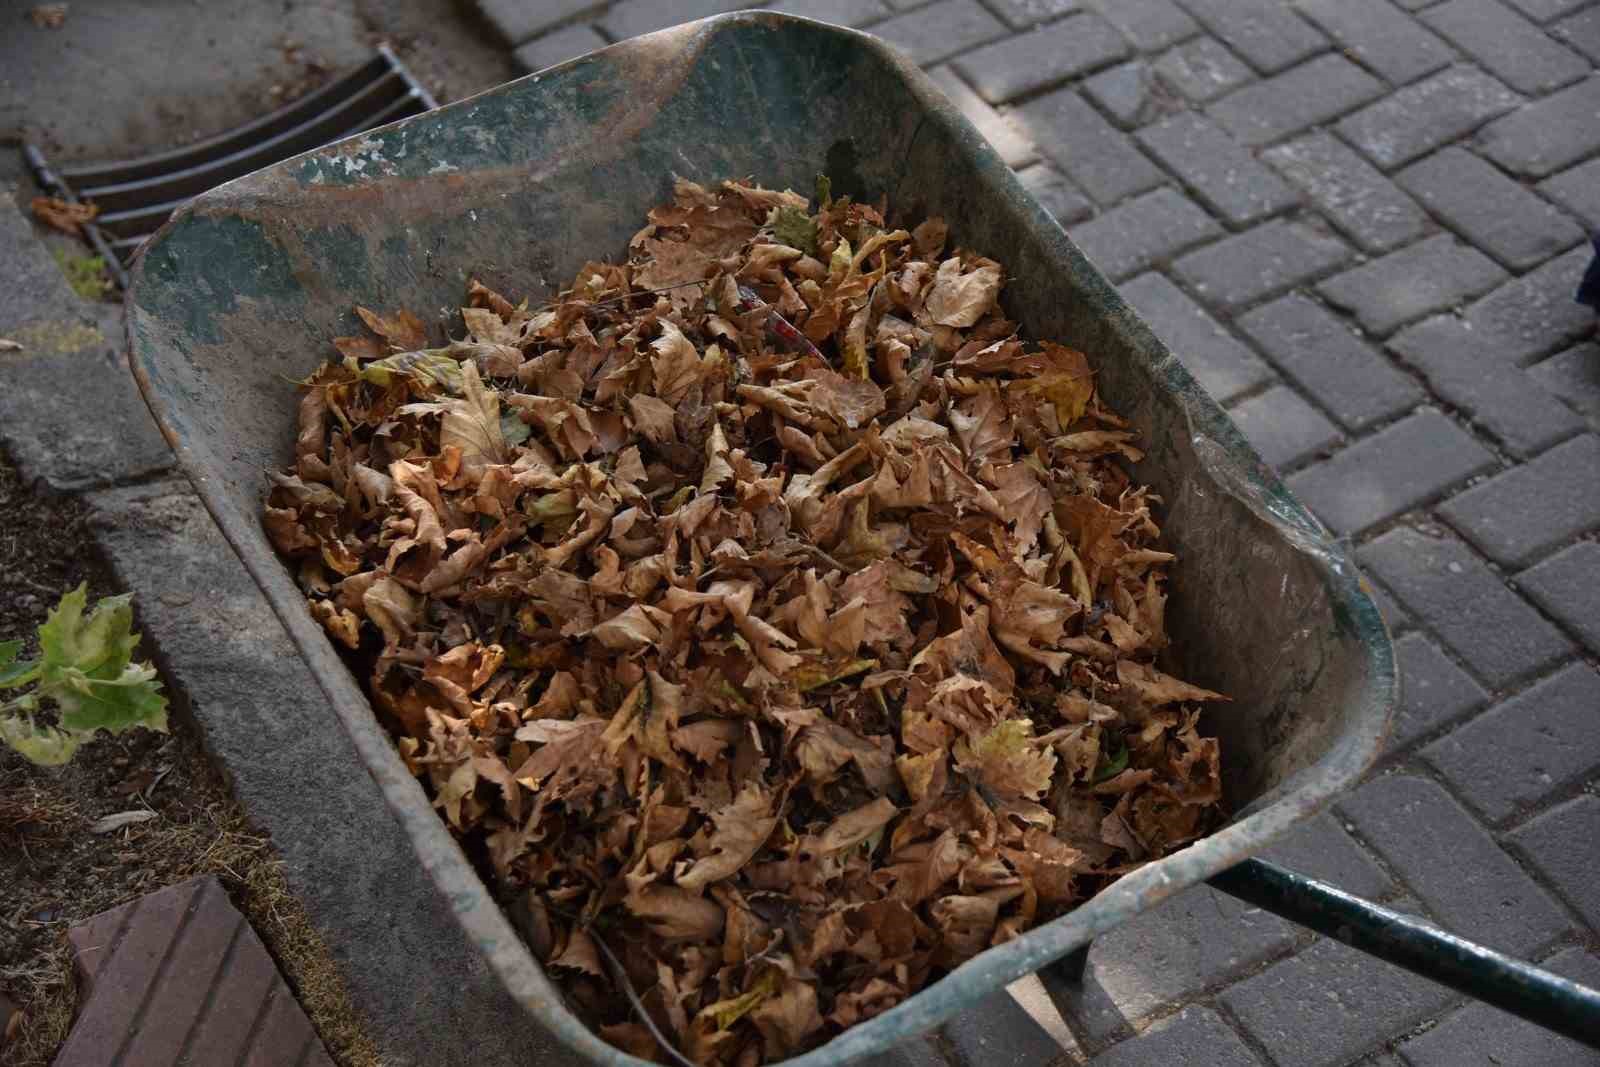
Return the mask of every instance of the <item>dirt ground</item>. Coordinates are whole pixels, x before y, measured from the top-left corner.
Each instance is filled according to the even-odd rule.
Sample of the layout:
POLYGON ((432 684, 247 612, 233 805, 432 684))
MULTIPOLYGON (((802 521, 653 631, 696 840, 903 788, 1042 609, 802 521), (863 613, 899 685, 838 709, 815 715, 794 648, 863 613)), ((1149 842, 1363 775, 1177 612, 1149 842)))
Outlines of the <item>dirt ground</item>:
MULTIPOLYGON (((337 1061, 348 1066, 378 1063, 350 1007, 337 970, 286 887, 268 841, 251 830, 224 783, 204 756, 195 732, 181 713, 174 714, 170 735, 139 731, 90 743, 64 768, 38 768, 0 746, 0 971, 0 1021, 0 1066, 45 1067, 71 1026, 78 999, 64 933, 74 922, 195 874, 215 873, 272 951, 337 1061), (93 834, 88 827, 105 814, 150 810, 158 817, 108 834, 93 834), (21 1010, 6 1024, 11 1005, 21 1010)), ((30 494, 5 456, 0 455, 0 640, 19 637, 31 642, 35 629, 62 593, 87 580, 91 599, 118 591, 95 551, 80 504, 30 494)))

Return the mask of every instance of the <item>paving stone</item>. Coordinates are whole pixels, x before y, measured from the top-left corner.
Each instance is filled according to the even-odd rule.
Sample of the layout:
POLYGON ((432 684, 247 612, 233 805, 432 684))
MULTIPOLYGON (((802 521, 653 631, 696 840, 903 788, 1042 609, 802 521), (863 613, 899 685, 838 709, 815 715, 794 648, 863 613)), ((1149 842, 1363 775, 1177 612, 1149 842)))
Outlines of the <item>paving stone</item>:
POLYGON ((1542 355, 1559 349, 1595 329, 1595 311, 1572 299, 1594 253, 1583 245, 1518 278, 1504 284, 1467 307, 1463 316, 1470 326, 1499 345, 1505 359, 1525 366, 1542 355))
POLYGON ((1550 28, 1553 35, 1584 54, 1593 62, 1600 63, 1600 8, 1591 7, 1555 24, 1550 28))
POLYGON ((170 886, 100 914, 68 931, 83 989, 79 1016, 55 1062, 59 1064, 120 1063, 150 1065, 180 1063, 248 1063, 262 1067, 331 1067, 332 1062, 257 935, 230 902, 215 876, 203 876, 170 886), (276 1025, 271 1028, 254 1026, 265 1005, 276 1025))
MULTIPOLYGON (((1459 1067, 1466 1064, 1523 1064, 1544 1067, 1591 1067, 1600 1061, 1600 1052, 1558 1035, 1538 1025, 1480 1003, 1470 1003, 1437 1024, 1427 1032, 1402 1044, 1399 1050, 1410 1067, 1459 1067)), ((1547 969, 1592 988, 1600 985, 1600 959, 1575 946, 1564 950, 1542 964, 1547 969)))
POLYGON ((1439 512, 1495 561, 1510 566, 1525 566, 1566 540, 1600 523, 1600 438, 1586 434, 1552 449, 1532 461, 1504 472, 1445 503, 1439 512))
POLYGON ((1595 580, 1600 574, 1600 545, 1592 541, 1579 541, 1517 576, 1517 586, 1529 599, 1579 637, 1591 652, 1600 653, 1600 583, 1595 580))
POLYGON ((1498 349, 1453 316, 1441 315, 1408 328, 1390 340, 1389 347, 1407 363, 1422 372, 1434 392, 1463 412, 1474 424, 1491 433, 1510 453, 1525 459, 1584 429, 1586 423, 1569 408, 1543 391, 1529 388, 1524 371, 1502 359, 1498 349))
POLYGON ((1330 278, 1317 286, 1317 292, 1333 306, 1351 312, 1367 331, 1380 336, 1411 320, 1442 310, 1489 291, 1508 278, 1507 273, 1483 254, 1443 233, 1330 278))
POLYGON ((1320 939, 1304 951, 1224 990, 1218 998, 1278 1063, 1306 1067, 1334 1067, 1348 1062, 1383 1036, 1402 1032, 1434 1014, 1454 998, 1450 990, 1333 941, 1320 939))
MULTIPOLYGON (((1412 627, 1414 624, 1388 592, 1379 584, 1368 579, 1365 584, 1365 590, 1378 609, 1380 614, 1392 633, 1412 627)), ((1402 687, 1406 684, 1402 680, 1402 687)))
POLYGON ((1289 487, 1329 528, 1342 535, 1356 535, 1374 525, 1423 504, 1494 464, 1493 455, 1445 416, 1431 409, 1424 409, 1288 478, 1289 487))
MULTIPOLYGON (((1512 832, 1509 839, 1565 898, 1592 930, 1600 931, 1600 881, 1594 874, 1600 867, 1600 798, 1585 794, 1550 809, 1512 832)), ((1588 985, 1600 988, 1600 980, 1591 980, 1588 985)))
POLYGON ((1517 955, 1529 954, 1569 929, 1561 909, 1437 783, 1414 775, 1396 774, 1371 780, 1338 805, 1364 840, 1380 854, 1447 929, 1477 942, 1517 955))
POLYGON ((1592 427, 1600 429, 1600 346, 1587 341, 1530 367, 1528 373, 1541 386, 1575 410, 1588 417, 1592 427))
POLYGON ((1158 51, 1198 33, 1200 28, 1183 10, 1170 0, 1087 0, 1087 4, 1109 19, 1135 48, 1143 52, 1158 51))
POLYGON ((1208 1008, 1191 1005, 1174 1016, 1157 1022, 1135 1037, 1120 1043, 1090 1061, 1091 1067, 1147 1067, 1152 1064, 1204 1063, 1211 1067, 1260 1067, 1260 1063, 1222 1018, 1208 1008))
POLYGON ((560 29, 523 43, 514 50, 513 57, 523 70, 531 72, 542 70, 606 46, 608 42, 588 23, 580 23, 560 29))
POLYGON ((1513 5, 1529 17, 1539 21, 1546 21, 1575 10, 1590 2, 1590 0, 1509 0, 1513 5))
POLYGON ((1216 98, 1249 81, 1252 75, 1249 69, 1220 43, 1211 37, 1201 37, 1170 50, 1156 61, 1155 70, 1170 85, 1191 102, 1202 103, 1216 98))
POLYGON ((1426 399, 1422 389, 1352 331, 1340 319, 1309 298, 1299 294, 1290 294, 1240 317, 1238 324, 1284 374, 1293 380, 1347 428, 1358 432, 1377 422, 1410 410, 1426 399))
POLYGON ((1210 216, 1179 192, 1170 188, 1161 188, 1134 198, 1072 229, 1071 237, 1092 261, 1113 280, 1121 280, 1200 242, 1221 235, 1224 231, 1210 216))
POLYGON ((1600 78, 1591 78, 1526 106, 1489 124, 1479 134, 1479 142, 1487 156, 1509 171, 1524 176, 1543 178, 1594 153, 1600 146, 1600 78))
POLYGON ((1398 183, 1466 239, 1516 271, 1532 267, 1583 240, 1583 230, 1559 210, 1481 158, 1461 148, 1452 145, 1402 171, 1395 177, 1398 183))
POLYGON ((1326 132, 1319 131, 1265 151, 1261 156, 1304 194, 1367 253, 1382 253, 1408 243, 1423 233, 1427 216, 1415 202, 1362 157, 1326 132))
POLYGON ((970 1010, 958 1015, 943 1027, 942 1034, 954 1048, 962 1064, 1048 1064, 1062 1055, 1062 1047, 1017 1002, 1008 992, 1003 990, 989 996, 970 1010))
POLYGON ((1245 224, 1293 205, 1297 199, 1293 190, 1213 122, 1194 113, 1181 113, 1145 129, 1137 135, 1140 141, 1214 210, 1231 222, 1245 224))
POLYGON ((1376 861, 1341 826, 1333 814, 1322 812, 1309 819, 1286 840, 1275 843, 1260 854, 1260 858, 1282 866, 1299 874, 1326 882, 1356 896, 1371 900, 1382 898, 1395 888, 1393 882, 1376 861))
POLYGON ((597 7, 596 0, 476 0, 479 12, 497 31, 507 44, 517 45, 542 34, 574 16, 597 7))
POLYGON ((1209 114, 1244 144, 1257 146, 1276 141, 1305 128, 1326 122, 1384 93, 1384 84, 1341 55, 1320 56, 1268 79, 1237 90, 1209 107, 1209 114))
POLYGON ((1205 298, 1225 308, 1236 309, 1298 284, 1339 265, 1349 256, 1349 250, 1335 237, 1301 222, 1273 221, 1186 255, 1175 264, 1176 273, 1205 298))
POLYGON ((1137 1024, 1167 1004, 1183 1000, 1291 947, 1297 930, 1284 920, 1205 887, 1193 887, 1094 940, 1091 947, 1081 993, 1063 1007, 1085 1035, 1102 1041, 1127 1024, 1137 1024))
POLYGON ((1399 749, 1443 724, 1459 718, 1484 705, 1489 695, 1474 679, 1454 663, 1426 636, 1413 632, 1401 637, 1394 645, 1401 682, 1402 698, 1387 751, 1399 749))
POLYGON ((1385 0, 1297 0, 1296 6, 1358 60, 1394 84, 1403 85, 1436 70, 1450 62, 1455 55, 1452 49, 1417 21, 1385 0))
POLYGON ((1495 0, 1450 0, 1425 11, 1420 19, 1471 56, 1513 89, 1532 95, 1541 94, 1589 74, 1589 64, 1519 14, 1495 0))
POLYGON ((1329 448, 1340 440, 1340 430, 1292 389, 1279 385, 1239 403, 1230 409, 1231 417, 1264 460, 1276 469, 1284 470, 1329 448))
POLYGON ((948 1067, 948 1062, 929 1036, 919 1036, 903 1041, 888 1051, 860 1061, 861 1067, 948 1067))
POLYGON ((1328 42, 1320 33, 1277 0, 1182 0, 1184 6, 1215 36, 1226 42, 1261 73, 1270 74, 1289 66, 1325 48, 1328 42))
POLYGON ((606 35, 613 40, 621 40, 686 22, 739 9, 749 5, 741 0, 622 0, 610 6, 602 20, 602 26, 606 35))
POLYGON ((1025 137, 1008 117, 998 112, 969 87, 948 66, 941 66, 929 72, 930 76, 945 94, 977 129, 1007 164, 1015 168, 1025 167, 1039 158, 1038 149, 1025 137))
POLYGON ((891 10, 880 0, 782 0, 772 5, 770 9, 849 27, 863 27, 888 16, 891 10))
POLYGON ((1357 551, 1361 565, 1379 579, 1419 623, 1431 629, 1441 642, 1490 688, 1502 688, 1539 671, 1573 651, 1566 637, 1505 585, 1502 581, 1456 537, 1403 527, 1390 531, 1357 551))
POLYGON ((1177 104, 1156 80, 1154 74, 1144 61, 1136 60, 1107 69, 1083 81, 1083 90, 1118 122, 1130 127, 1140 126, 1175 108, 1177 104))
POLYGON ((1119 286, 1121 293, 1205 390, 1221 404, 1271 379, 1272 373, 1268 366, 1166 277, 1156 273, 1148 273, 1119 286))
POLYGON ((873 33, 900 50, 916 65, 926 66, 1005 35, 1006 27, 975 0, 941 0, 935 3, 873 26, 873 33))
POLYGON ((1465 65, 1452 67, 1399 90, 1339 122, 1338 132, 1384 169, 1400 166, 1446 143, 1453 141, 1518 105, 1522 99, 1496 79, 1474 68, 1465 65))
POLYGON ((1010 114, 1023 134, 1034 143, 1079 187, 1098 203, 1107 207, 1125 198, 1163 184, 1167 177, 1124 136, 1069 87, 1026 102, 1010 114))
MULTIPOLYGON (((1600 227, 1600 159, 1595 159, 1568 169, 1539 183, 1537 187, 1540 193, 1560 204, 1579 217, 1590 228, 1600 227)), ((1595 12, 1600 16, 1600 7, 1595 12)))
POLYGON ((998 13, 1003 20, 1015 30, 1026 29, 1038 23, 1059 17, 1080 9, 1080 0, 990 0, 989 7, 998 13))
POLYGON ((1440 771, 1461 796, 1487 820, 1498 822, 1600 766, 1600 676, 1592 666, 1576 662, 1422 748, 1421 757, 1440 771))
POLYGON ((1006 991, 1031 1019, 1051 1037, 1061 1049, 1081 1058, 1082 1050, 1039 975, 1035 973, 1006 986, 1006 991))
POLYGON ((1052 217, 1064 227, 1088 217, 1094 211, 1090 202, 1063 177, 1048 164, 1041 163, 1018 172, 1017 176, 1022 183, 1052 217))
POLYGON ((953 63, 957 69, 990 103, 1000 104, 1128 56, 1128 45, 1111 24, 1095 13, 1083 13, 1019 34, 967 53, 953 63))

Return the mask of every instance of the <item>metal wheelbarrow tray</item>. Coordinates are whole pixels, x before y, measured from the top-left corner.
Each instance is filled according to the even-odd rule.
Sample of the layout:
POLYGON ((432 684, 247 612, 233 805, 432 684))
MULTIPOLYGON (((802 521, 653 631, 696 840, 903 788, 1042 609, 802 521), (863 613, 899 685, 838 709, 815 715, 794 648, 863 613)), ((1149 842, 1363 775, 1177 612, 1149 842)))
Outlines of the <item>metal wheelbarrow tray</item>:
POLYGON ((1149 452, 1136 473, 1165 499, 1164 529, 1180 560, 1171 580, 1169 620, 1181 648, 1176 673, 1234 697, 1203 723, 1222 743, 1229 826, 1124 878, 1071 913, 980 955, 897 1007, 786 1063, 814 1067, 886 1049, 1026 975, 1081 956, 1092 938, 1182 890, 1230 870, 1353 785, 1378 752, 1398 692, 1389 638, 1349 559, 1263 464, 1220 409, 1023 188, 981 137, 916 68, 868 36, 792 17, 742 12, 637 38, 458 103, 290 160, 223 186, 181 209, 134 263, 127 308, 132 362, 149 404, 215 520, 282 620, 333 711, 327 728, 347 731, 416 850, 393 863, 421 863, 451 903, 457 919, 535 1026, 597 1064, 643 1064, 600 1040, 568 1009, 432 808, 265 537, 258 519, 263 471, 293 456, 296 395, 288 385, 321 362, 332 337, 357 331, 352 304, 451 314, 472 275, 508 293, 547 297, 587 259, 621 255, 649 206, 669 198, 673 173, 706 182, 733 175, 809 191, 817 172, 830 174, 835 192, 888 202, 902 220, 943 214, 957 243, 1001 260, 1009 274, 1004 307, 1028 337, 1059 340, 1088 352, 1110 405, 1133 422, 1149 452))

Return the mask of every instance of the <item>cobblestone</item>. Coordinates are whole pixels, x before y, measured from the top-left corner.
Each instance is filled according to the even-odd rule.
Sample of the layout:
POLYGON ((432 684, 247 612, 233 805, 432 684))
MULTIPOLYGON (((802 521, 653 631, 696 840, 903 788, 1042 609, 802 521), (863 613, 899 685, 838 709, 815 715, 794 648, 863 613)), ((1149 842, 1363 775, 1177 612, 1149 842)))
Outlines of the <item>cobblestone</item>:
POLYGON ((934 3, 876 25, 872 32, 904 52, 911 61, 919 65, 930 65, 965 50, 1003 36, 1007 28, 975 0, 939 0, 934 3))
POLYGON ((1600 585, 1594 578, 1600 574, 1600 545, 1593 541, 1581 541, 1559 552, 1519 575, 1516 584, 1526 596, 1580 639, 1592 653, 1600 654, 1600 585))
POLYGON ((513 45, 520 44, 595 6, 594 0, 475 0, 479 12, 499 33, 506 42, 513 45))
POLYGON ((1577 411, 1588 417, 1592 428, 1600 429, 1600 347, 1591 342, 1585 342, 1531 367, 1528 373, 1542 387, 1577 411))
POLYGON ((1274 73, 1327 47, 1327 41, 1319 32, 1277 0, 1183 0, 1184 6, 1214 35, 1226 41, 1255 68, 1265 74, 1274 73))
POLYGON ((1371 900, 1383 898, 1395 889, 1393 882, 1377 863, 1341 826, 1332 814, 1323 811, 1309 820, 1286 840, 1273 844, 1261 854, 1261 858, 1305 876, 1327 882, 1351 894, 1371 900))
POLYGON ((1008 117, 998 112, 969 87, 949 67, 941 66, 929 72, 931 78, 964 115, 978 130, 1007 164, 1015 168, 1025 167, 1039 158, 1038 150, 1018 129, 1008 117))
POLYGON ((1389 169, 1408 162, 1466 134, 1521 103, 1521 98, 1494 78, 1469 66, 1454 66, 1397 91, 1339 122, 1338 131, 1382 168, 1389 169))
POLYGON ((1298 0, 1297 7, 1361 62, 1395 85, 1403 85, 1436 70, 1450 62, 1454 54, 1451 48, 1413 18, 1397 9, 1387 0, 1298 0))
POLYGON ((1155 187, 1167 180, 1160 170, 1135 148, 1129 138, 1104 119, 1069 87, 1026 102, 1011 114, 1021 132, 1041 148, 1075 184, 1102 206, 1109 206, 1127 197, 1155 187))
POLYGON ((1171 256, 1190 246, 1222 234, 1222 228, 1203 211, 1180 193, 1170 188, 1161 188, 1132 199, 1073 229, 1070 235, 1090 259, 1114 280, 1121 280, 1171 256))
POLYGON ((1094 68, 1103 67, 1127 56, 1129 47, 1114 27, 1097 14, 1084 12, 969 52, 953 62, 956 68, 989 103, 1000 104, 1094 68))
POLYGON ((1333 306, 1352 312, 1367 332, 1382 335, 1413 319, 1449 308, 1462 301, 1483 294, 1508 278, 1507 273, 1481 253, 1443 233, 1345 272, 1318 284, 1317 292, 1333 306))
POLYGON ((1172 110, 1165 91, 1156 81, 1152 71, 1143 60, 1134 60, 1106 70, 1086 79, 1083 84, 1086 93, 1118 122, 1127 127, 1136 127, 1151 121, 1165 110, 1172 110))
POLYGON ((1554 35, 1582 53, 1595 63, 1600 63, 1600 10, 1591 7, 1553 25, 1550 30, 1554 35))
POLYGON ((1092 205, 1061 175, 1049 165, 1041 163, 1018 172, 1017 177, 1033 196, 1040 201, 1041 206, 1064 227, 1088 217, 1093 211, 1092 205))
POLYGON ((1411 242, 1423 233, 1427 223, 1425 213, 1414 201, 1358 154, 1326 132, 1319 131, 1265 151, 1261 157, 1287 178, 1367 253, 1382 253, 1411 242))
POLYGON ((1329 448, 1340 440, 1340 433, 1337 427, 1290 388, 1277 384, 1264 392, 1240 402, 1229 411, 1234 421, 1267 463, 1280 470, 1288 468, 1329 448))
POLYGON ((1241 316, 1238 324, 1284 374, 1293 380, 1348 429, 1359 432, 1377 422, 1411 410, 1425 399, 1424 391, 1374 349, 1354 334, 1345 323, 1309 298, 1299 294, 1291 294, 1241 316))
POLYGON ((1380 584, 1367 580, 1367 591, 1392 633, 1407 629, 1415 625, 1404 612, 1393 598, 1380 584))
POLYGON ((1474 424, 1486 430, 1513 454, 1524 459, 1584 429, 1584 421, 1566 406, 1543 391, 1529 388, 1523 371, 1500 358, 1499 350, 1451 315, 1430 318, 1399 333, 1388 345, 1407 363, 1421 371, 1435 393, 1464 412, 1474 424))
POLYGON ((1338 238, 1299 222, 1273 221, 1186 255, 1175 264, 1176 273, 1204 297, 1225 308, 1237 309, 1303 282, 1342 263, 1350 252, 1338 238))
POLYGON ((1398 183, 1464 237, 1514 270, 1530 268, 1583 240, 1583 231, 1560 211, 1477 156, 1459 147, 1449 147, 1407 168, 1397 176, 1398 183))
POLYGON ((1600 149, 1600 125, 1594 118, 1600 111, 1600 78, 1588 78, 1580 83, 1522 108, 1491 123, 1482 130, 1479 139, 1487 156, 1506 169, 1519 175, 1542 178, 1575 163, 1600 149))
POLYGON ((1375 98, 1385 90, 1383 84, 1341 55, 1330 54, 1318 57, 1265 80, 1237 90, 1211 106, 1208 113, 1242 143, 1253 146, 1264 145, 1329 120, 1375 98))
POLYGON ((1042 22, 1059 17, 1080 9, 1079 0, 991 0, 989 5, 1013 29, 1022 30, 1042 22))
POLYGON ((1382 856, 1448 930, 1465 932, 1480 943, 1514 954, 1530 953, 1564 933, 1569 925, 1559 906, 1493 840, 1488 833, 1436 783, 1413 775, 1397 774, 1371 780, 1339 805, 1365 840, 1382 856))
POLYGON ((522 69, 530 72, 542 70, 606 46, 608 42, 589 25, 580 23, 563 28, 525 42, 514 50, 513 56, 522 69))
POLYGON ((1144 1067, 1151 1064, 1205 1063, 1210 1067, 1260 1067, 1259 1062, 1222 1018, 1207 1008, 1192 1005, 1172 1017, 1154 1024, 1136 1037, 1121 1043, 1091 1060, 1091 1067, 1144 1067))
POLYGON ((1512 591, 1456 537, 1401 527, 1386 533, 1357 551, 1359 562, 1394 594, 1405 610, 1435 634, 1454 655, 1491 688, 1502 688, 1540 671, 1573 651, 1566 637, 1512 591))
POLYGON ((1542 22, 1573 11, 1589 2, 1589 0, 1510 0, 1511 3, 1529 17, 1542 22))
POLYGON ((1221 404, 1271 379, 1272 373, 1268 366, 1166 277, 1156 273, 1146 273, 1121 286, 1119 290, 1205 390, 1221 404))
POLYGON ((676 25, 680 23, 740 9, 746 5, 740 0, 621 0, 609 8, 602 21, 603 30, 611 40, 620 40, 676 25))
POLYGON ((1289 488, 1336 533, 1354 535, 1435 498, 1457 484, 1493 466, 1492 454, 1439 412, 1425 408, 1288 479, 1289 488))
POLYGON ((1541 182, 1537 187, 1540 192, 1559 203, 1581 219, 1591 228, 1600 226, 1600 159, 1595 159, 1568 169, 1541 182))
POLYGON ((1394 643, 1402 685, 1402 698, 1387 751, 1400 749, 1443 724, 1456 720, 1481 707, 1488 701, 1488 694, 1474 679, 1454 663, 1425 635, 1414 632, 1405 635, 1394 643))
POLYGON ((1528 858, 1578 913, 1592 930, 1600 930, 1600 881, 1594 874, 1600 867, 1600 798, 1585 793, 1538 816, 1511 833, 1509 837, 1515 848, 1528 858))
POLYGON ((1017 1064, 1047 1064, 1061 1055, 1061 1046, 1003 989, 957 1016, 943 1028, 943 1034, 957 1052, 962 1063, 975 1065, 1004 1063, 1017 1064))
POLYGON ((1600 675, 1586 663, 1575 663, 1422 748, 1420 755, 1443 775, 1460 795, 1489 821, 1499 822, 1520 809, 1533 804, 1600 765, 1600 675))
POLYGON ((1600 524, 1600 437, 1587 433, 1548 451, 1531 462, 1513 468, 1452 499, 1440 508, 1440 513, 1492 559, 1509 566, 1526 566, 1564 541, 1600 524))
POLYGON ((1252 75, 1249 68, 1212 37, 1201 37, 1168 51, 1156 61, 1155 68, 1158 74, 1192 103, 1203 103, 1216 98, 1249 81, 1252 75))
POLYGON ((1590 65, 1530 22, 1496 0, 1448 0, 1421 13, 1422 20, 1467 53, 1512 88, 1529 95, 1538 95, 1587 75, 1590 65))
POLYGON ((1512 281, 1507 282, 1467 307, 1464 315, 1466 323, 1499 346, 1504 359, 1526 366, 1543 354, 1557 350, 1595 329, 1595 312, 1572 299, 1593 254, 1588 247, 1579 247, 1512 281))
POLYGON ((779 0, 771 9, 850 27, 863 27, 888 16, 891 11, 881 0, 779 0))
POLYGON ((1171 0, 1087 0, 1088 4, 1109 19, 1135 48, 1144 52, 1158 51, 1199 32, 1199 26, 1171 0))
POLYGON ((1139 140, 1214 210, 1233 223, 1247 223, 1294 205, 1296 198, 1292 189, 1214 123, 1196 114, 1186 112, 1171 117, 1139 133, 1139 140))

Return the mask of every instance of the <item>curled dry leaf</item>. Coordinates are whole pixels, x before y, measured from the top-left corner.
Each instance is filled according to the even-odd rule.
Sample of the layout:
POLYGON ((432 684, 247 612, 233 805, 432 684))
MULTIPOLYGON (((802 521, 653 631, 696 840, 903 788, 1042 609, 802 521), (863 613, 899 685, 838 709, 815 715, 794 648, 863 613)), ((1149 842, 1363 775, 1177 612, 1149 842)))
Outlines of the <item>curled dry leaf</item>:
POLYGON ((530 944, 600 1035, 659 1060, 653 1030, 695 1062, 744 1067, 803 1051, 895 1005, 971 956, 1069 910, 1133 867, 1190 842, 1214 824, 1220 800, 1218 743, 1199 733, 1197 705, 1226 698, 1160 670, 1170 554, 1159 548, 1158 499, 1130 478, 1136 435, 1098 399, 1089 359, 1071 347, 1020 339, 1001 311, 1002 265, 957 246, 942 219, 891 230, 878 209, 838 197, 815 209, 801 197, 732 181, 712 188, 681 180, 633 241, 628 264, 586 263, 569 288, 539 308, 470 284, 459 341, 433 336, 410 312, 357 310, 371 334, 335 340, 336 355, 304 382, 293 469, 273 477, 262 519, 276 548, 293 561, 315 616, 359 667, 408 764, 506 903, 525 915, 530 944), (649 1027, 631 1012, 622 977, 650 1013, 649 1027))

